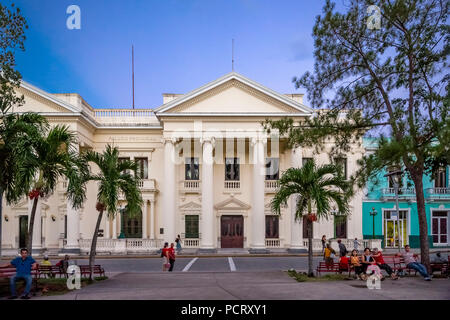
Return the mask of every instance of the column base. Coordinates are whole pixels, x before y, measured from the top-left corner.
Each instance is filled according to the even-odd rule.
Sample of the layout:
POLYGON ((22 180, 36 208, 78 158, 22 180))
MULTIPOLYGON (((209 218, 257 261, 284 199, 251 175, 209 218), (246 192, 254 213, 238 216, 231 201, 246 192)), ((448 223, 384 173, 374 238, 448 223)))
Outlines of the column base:
POLYGON ((296 254, 297 253, 306 253, 308 252, 307 248, 288 248, 287 252, 290 253, 296 254))
POLYGON ((197 254, 212 254, 217 253, 217 249, 213 248, 199 248, 197 252, 199 253, 197 254))
POLYGON ((251 248, 247 251, 251 254, 266 254, 270 253, 270 250, 269 250, 265 248, 251 248))
POLYGON ((81 252, 80 248, 64 248, 60 250, 60 253, 65 254, 81 254, 81 252))

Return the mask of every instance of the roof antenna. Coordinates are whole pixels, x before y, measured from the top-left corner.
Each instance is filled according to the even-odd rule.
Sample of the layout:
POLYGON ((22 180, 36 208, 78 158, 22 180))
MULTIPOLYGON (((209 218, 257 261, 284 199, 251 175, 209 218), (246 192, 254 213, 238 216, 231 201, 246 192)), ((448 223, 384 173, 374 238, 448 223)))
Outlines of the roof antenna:
POLYGON ((133 110, 135 106, 134 89, 134 47, 132 44, 132 104, 133 110))
POLYGON ((234 73, 234 37, 232 40, 232 70, 234 73))

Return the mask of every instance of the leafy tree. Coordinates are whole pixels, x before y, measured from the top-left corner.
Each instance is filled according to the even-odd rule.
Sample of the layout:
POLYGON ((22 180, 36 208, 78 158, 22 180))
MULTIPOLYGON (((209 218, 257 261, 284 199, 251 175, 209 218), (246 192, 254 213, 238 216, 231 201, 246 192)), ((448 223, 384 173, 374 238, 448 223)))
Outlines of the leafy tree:
POLYGON ((114 217, 118 213, 119 196, 122 192, 127 203, 124 211, 131 217, 140 214, 143 201, 139 187, 139 177, 136 173, 138 168, 137 163, 129 160, 119 161, 119 150, 111 145, 107 145, 106 149, 102 154, 92 151, 87 151, 84 156, 86 161, 95 163, 101 172, 91 175, 85 179, 98 182, 98 188, 96 209, 99 212, 93 236, 92 241, 89 259, 90 273, 90 280, 92 280, 92 268, 94 264, 98 234, 99 229, 103 214, 106 210, 108 218, 114 217), (134 176, 129 172, 134 171, 134 176))
POLYGON ((19 97, 16 96, 15 88, 20 86, 21 75, 15 68, 16 63, 14 53, 16 49, 24 50, 25 31, 28 27, 24 18, 21 14, 19 8, 15 8, 13 3, 10 9, 0 3, 0 118, 14 106, 18 106, 23 104, 23 96, 19 97))
POLYGON ((44 198, 49 196, 53 193, 60 177, 68 177, 68 185, 67 194, 68 198, 72 203, 74 208, 80 208, 86 197, 84 180, 89 168, 83 157, 80 157, 74 146, 75 142, 75 136, 66 125, 58 125, 49 130, 46 134, 37 136, 31 143, 32 152, 25 160, 20 162, 19 176, 18 181, 25 186, 33 186, 28 195, 33 202, 32 209, 30 215, 27 249, 31 252, 32 247, 34 220, 39 198, 44 198))
POLYGON ((296 209, 295 220, 302 219, 304 215, 307 215, 309 237, 308 238, 308 275, 313 277, 312 256, 312 244, 313 222, 318 219, 328 219, 332 214, 332 206, 336 205, 340 214, 344 215, 348 215, 348 201, 351 191, 350 184, 346 181, 342 171, 342 167, 334 164, 329 164, 316 167, 315 160, 307 161, 303 168, 290 168, 283 173, 279 182, 280 186, 271 203, 272 210, 279 215, 282 206, 286 205, 291 196, 296 196, 296 209))
POLYGON ((328 0, 324 6, 322 15, 318 16, 313 30, 315 63, 313 73, 307 72, 302 77, 293 79, 297 88, 306 87, 310 101, 315 108, 321 108, 314 117, 299 124, 290 119, 265 122, 266 129, 279 129, 281 134, 288 134, 290 145, 297 144, 321 148, 330 136, 334 139, 335 145, 333 152, 347 151, 367 133, 381 137, 374 155, 366 156, 360 161, 361 170, 352 178, 359 187, 364 186, 368 179, 387 166, 395 165, 403 167, 414 183, 417 203, 422 261, 429 269, 429 245, 423 186, 423 176, 432 173, 439 165, 448 165, 450 154, 449 79, 447 59, 449 51, 448 1, 428 0, 407 0, 385 1, 351 0, 343 13, 335 11, 335 5, 328 0), (380 29, 375 28, 371 16, 376 13, 370 5, 376 5, 380 13, 380 29))
MULTIPOLYGON (((2 217, 2 205, 4 195, 7 204, 17 203, 30 189, 30 184, 19 182, 19 176, 18 174, 23 163, 29 160, 32 156, 32 145, 34 141, 44 133, 47 127, 47 121, 40 115, 33 113, 25 113, 23 114, 10 114, 3 116, 0 125, 0 217, 2 217)), ((1 255, 1 229, 2 219, 0 219, 0 257, 1 255)))

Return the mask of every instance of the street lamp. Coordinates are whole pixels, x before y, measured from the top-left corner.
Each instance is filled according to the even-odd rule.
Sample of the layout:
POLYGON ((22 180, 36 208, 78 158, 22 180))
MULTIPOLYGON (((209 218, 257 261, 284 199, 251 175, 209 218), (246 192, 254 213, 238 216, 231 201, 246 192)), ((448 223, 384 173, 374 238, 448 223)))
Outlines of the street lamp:
POLYGON ((375 217, 377 214, 377 212, 373 206, 371 213, 370 211, 370 214, 373 218, 373 239, 375 239, 375 217))
POLYGON ((384 175, 384 177, 388 177, 390 178, 394 186, 395 195, 396 203, 397 219, 398 245, 398 249, 400 253, 401 247, 400 224, 399 221, 399 202, 398 197, 399 181, 403 173, 403 170, 397 170, 392 172, 391 172, 384 175))

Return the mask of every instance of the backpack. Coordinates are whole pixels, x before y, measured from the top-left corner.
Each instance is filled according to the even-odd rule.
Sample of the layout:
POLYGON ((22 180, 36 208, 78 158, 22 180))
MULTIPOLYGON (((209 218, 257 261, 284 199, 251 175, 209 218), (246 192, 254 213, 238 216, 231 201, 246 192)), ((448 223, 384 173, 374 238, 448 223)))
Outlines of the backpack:
POLYGON ((161 257, 164 257, 163 248, 161 251, 161 257))

